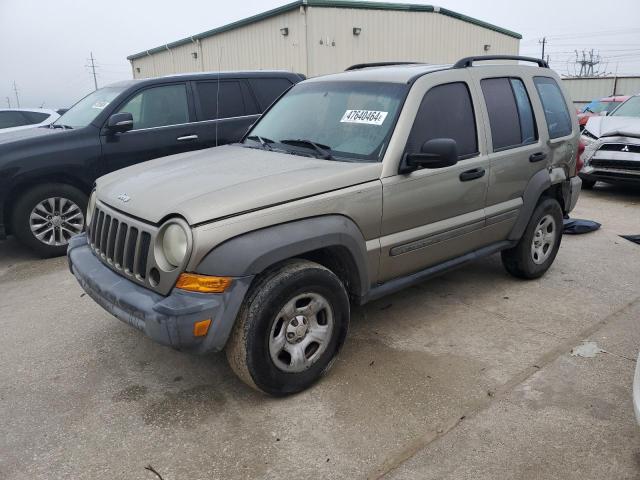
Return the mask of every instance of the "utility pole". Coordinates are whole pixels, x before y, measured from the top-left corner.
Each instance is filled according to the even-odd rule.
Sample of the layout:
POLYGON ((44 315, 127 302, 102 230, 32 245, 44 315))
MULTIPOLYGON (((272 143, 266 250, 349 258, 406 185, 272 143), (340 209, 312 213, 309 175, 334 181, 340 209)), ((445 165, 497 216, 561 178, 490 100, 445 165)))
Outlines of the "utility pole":
POLYGON ((15 80, 13 83, 13 87, 15 94, 17 104, 17 108, 20 108, 20 104, 19 99, 17 86, 15 80))
POLYGON ((542 48, 541 59, 545 60, 545 46, 547 42, 546 39, 546 37, 542 37, 544 38, 540 41, 539 42, 542 46, 542 48))
POLYGON ((94 58, 92 52, 90 52, 90 60, 91 64, 90 67, 92 70, 93 77, 94 81, 95 90, 99 89, 98 88, 97 79, 96 75, 94 58))
POLYGON ((11 108, 11 104, 10 99, 7 95, 6 99, 8 107, 9 108, 11 108))

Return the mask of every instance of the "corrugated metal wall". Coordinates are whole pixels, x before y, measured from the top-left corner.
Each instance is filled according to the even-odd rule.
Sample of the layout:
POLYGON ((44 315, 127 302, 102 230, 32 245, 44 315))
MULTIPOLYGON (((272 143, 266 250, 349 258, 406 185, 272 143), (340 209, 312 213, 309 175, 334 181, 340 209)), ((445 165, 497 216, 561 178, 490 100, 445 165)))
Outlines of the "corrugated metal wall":
POLYGON ((372 10, 308 7, 308 24, 309 76, 341 71, 350 65, 366 62, 387 61, 419 61, 436 64, 453 62, 465 56, 489 53, 495 54, 518 54, 520 40, 467 22, 436 13, 420 12, 372 10), (360 36, 353 35, 353 27, 361 28, 360 36), (490 45, 490 52, 484 52, 484 45, 490 45))
POLYGON ((640 93, 640 77, 599 77, 595 78, 567 78, 562 80, 573 101, 578 106, 582 106, 594 99, 615 95, 631 95, 640 93))
POLYGON ((139 78, 198 71, 272 69, 290 70, 312 76, 341 71, 354 63, 396 60, 424 61, 430 63, 451 63, 464 56, 487 53, 496 54, 518 54, 520 40, 492 30, 437 13, 339 8, 306 7, 291 11, 184 45, 175 47, 132 60, 134 77, 139 78), (353 27, 361 28, 360 36, 353 35, 353 27), (280 28, 288 28, 288 35, 282 36, 280 28), (491 45, 489 52, 484 52, 484 45, 491 45))

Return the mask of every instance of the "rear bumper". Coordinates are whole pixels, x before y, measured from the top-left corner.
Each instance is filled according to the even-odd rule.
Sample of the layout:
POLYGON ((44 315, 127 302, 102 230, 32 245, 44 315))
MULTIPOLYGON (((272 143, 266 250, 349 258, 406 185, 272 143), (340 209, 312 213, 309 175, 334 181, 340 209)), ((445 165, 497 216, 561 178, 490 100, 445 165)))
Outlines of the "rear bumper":
POLYGON ((253 277, 236 278, 228 291, 223 294, 202 294, 175 289, 166 297, 130 281, 111 270, 96 257, 88 246, 86 235, 82 234, 71 239, 68 249, 68 263, 71 271, 87 294, 103 308, 120 320, 141 331, 156 342, 176 348, 202 353, 222 350, 232 329, 237 313, 253 277), (194 337, 193 332, 193 323, 211 318, 211 324, 206 337, 194 337))

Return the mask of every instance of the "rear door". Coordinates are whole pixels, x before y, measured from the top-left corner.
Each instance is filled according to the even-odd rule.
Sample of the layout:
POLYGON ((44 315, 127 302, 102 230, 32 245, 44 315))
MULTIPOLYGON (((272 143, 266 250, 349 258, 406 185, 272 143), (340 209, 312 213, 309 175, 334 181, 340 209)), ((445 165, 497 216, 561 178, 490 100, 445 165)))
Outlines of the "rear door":
POLYGON ((195 149, 196 148, 194 127, 192 122, 193 110, 186 82, 148 87, 134 94, 113 113, 128 112, 132 114, 134 121, 133 129, 127 132, 108 135, 104 130, 101 136, 103 160, 107 172, 152 159, 195 149))
POLYGON ((523 193, 531 177, 541 170, 547 168, 549 157, 549 147, 539 133, 538 122, 541 112, 535 109, 533 101, 535 90, 532 79, 526 75, 515 75, 512 68, 491 67, 491 75, 487 75, 488 69, 469 69, 474 77, 482 99, 482 109, 485 120, 485 130, 491 163, 486 209, 487 223, 486 235, 494 241, 506 239, 516 220, 523 203, 523 193))
POLYGON ((458 164, 448 167, 416 170, 408 174, 398 173, 383 178, 383 209, 381 247, 380 282, 422 270, 479 248, 488 242, 483 236, 485 199, 487 190, 489 161, 485 153, 480 119, 475 108, 477 101, 468 73, 461 69, 430 75, 426 75, 417 81, 405 105, 405 112, 415 107, 406 105, 416 100, 419 104, 403 153, 417 152, 425 141, 436 138, 450 138, 456 141, 459 154, 458 164))
POLYGON ((194 92, 197 120, 195 130, 200 148, 207 148, 239 141, 259 116, 260 109, 245 79, 233 79, 226 78, 218 80, 192 81, 194 92))

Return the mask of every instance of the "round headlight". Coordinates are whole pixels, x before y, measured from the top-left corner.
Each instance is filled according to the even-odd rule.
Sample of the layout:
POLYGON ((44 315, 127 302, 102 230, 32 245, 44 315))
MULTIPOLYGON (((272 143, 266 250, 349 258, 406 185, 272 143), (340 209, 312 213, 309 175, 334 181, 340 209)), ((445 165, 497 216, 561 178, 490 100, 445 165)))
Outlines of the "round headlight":
POLYGON ((165 228, 162 240, 162 250, 165 258, 171 266, 176 267, 182 264, 186 256, 188 247, 188 236, 184 229, 179 224, 173 223, 165 228))
POLYGON ((93 190, 90 196, 85 217, 87 226, 90 226, 95 208, 96 200, 96 192, 97 191, 93 190))

